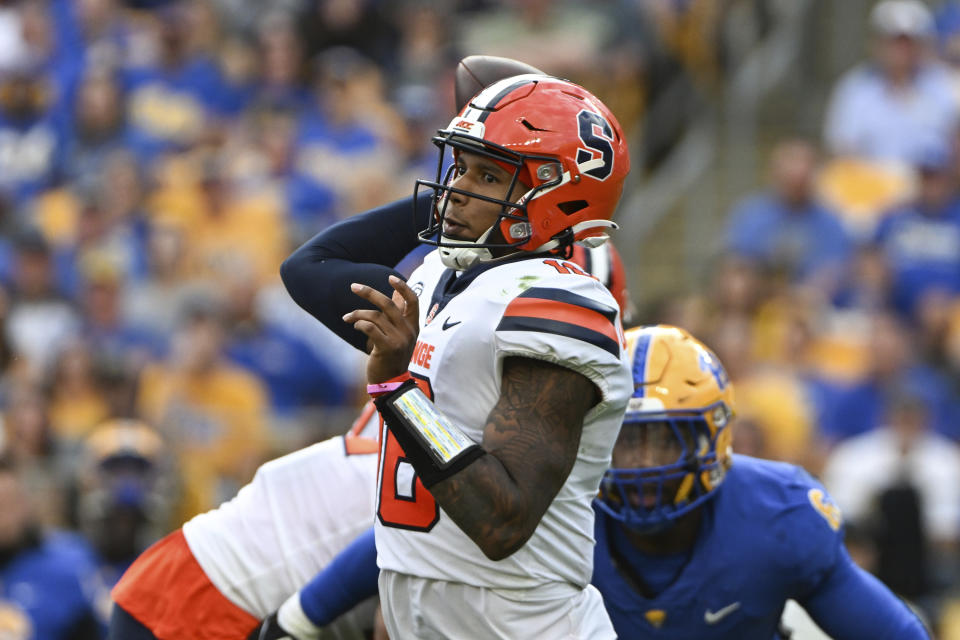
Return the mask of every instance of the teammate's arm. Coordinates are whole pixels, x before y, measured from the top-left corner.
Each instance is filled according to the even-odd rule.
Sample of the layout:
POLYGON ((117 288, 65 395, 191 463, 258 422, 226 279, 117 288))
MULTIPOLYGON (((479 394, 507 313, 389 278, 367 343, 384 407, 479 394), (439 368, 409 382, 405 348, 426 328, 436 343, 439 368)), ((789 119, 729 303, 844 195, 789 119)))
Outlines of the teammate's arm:
POLYGON ((864 638, 898 640, 928 640, 932 637, 917 616, 878 579, 855 565, 845 550, 841 549, 840 557, 832 570, 809 596, 797 600, 817 624, 835 640, 856 640, 864 638))

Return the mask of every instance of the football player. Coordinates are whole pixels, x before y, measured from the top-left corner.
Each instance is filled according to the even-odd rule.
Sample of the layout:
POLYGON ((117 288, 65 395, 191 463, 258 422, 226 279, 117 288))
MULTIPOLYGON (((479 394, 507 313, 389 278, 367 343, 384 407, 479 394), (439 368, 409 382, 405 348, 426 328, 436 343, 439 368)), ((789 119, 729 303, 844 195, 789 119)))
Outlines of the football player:
POLYGON ((721 363, 709 349, 682 329, 664 325, 634 329, 626 333, 634 388, 614 451, 612 468, 605 474, 597 500, 593 583, 599 590, 620 637, 768 640, 778 636, 780 619, 787 599, 796 600, 822 629, 836 640, 867 638, 927 639, 928 635, 919 619, 877 579, 855 566, 844 547, 842 515, 822 486, 800 467, 731 453, 733 402, 733 388, 721 363))
POLYGON ((75 480, 76 494, 72 508, 79 530, 92 545, 92 556, 98 568, 96 580, 91 581, 97 613, 103 627, 108 625, 112 607, 110 591, 123 573, 140 553, 169 530, 178 490, 172 455, 157 432, 139 420, 111 418, 97 426, 84 440, 78 454, 79 464, 75 480))
POLYGON ((294 252, 280 272, 293 298, 343 338, 370 353, 366 377, 387 427, 382 433, 376 527, 381 603, 387 627, 393 637, 532 637, 611 638, 615 636, 599 595, 590 585, 593 517, 591 502, 607 465, 631 387, 622 342, 619 310, 609 291, 568 258, 574 242, 602 243, 630 167, 626 141, 614 116, 593 94, 574 83, 541 74, 508 77, 484 89, 433 139, 441 151, 436 180, 418 181, 413 214, 422 231, 410 232, 410 200, 354 216, 326 230, 294 252), (391 268, 419 240, 437 247, 405 283, 391 268))
MULTIPOLYGON (((234 499, 207 513, 199 515, 140 554, 113 590, 114 605, 109 637, 118 640, 199 640, 211 637, 241 640, 294 591, 324 566, 372 522, 379 418, 370 403, 345 436, 334 437, 264 464, 234 499)), ((371 627, 376 600, 370 600, 325 630, 324 638, 362 640, 371 627)))
MULTIPOLYGON (((255 620, 276 609, 283 596, 318 569, 362 527, 372 524, 377 426, 377 416, 371 403, 345 438, 335 438, 329 445, 314 445, 264 466, 242 497, 189 523, 169 541, 150 550, 125 579, 123 590, 116 593, 123 604, 113 610, 114 638, 174 638, 187 640, 203 638, 213 627, 239 640, 256 624, 255 620), (330 548, 304 555, 284 552, 278 544, 265 545, 263 541, 280 539, 270 534, 272 526, 251 540, 237 522, 257 523, 265 517, 262 499, 292 491, 298 510, 278 522, 288 540, 307 540, 325 530, 338 531, 321 546, 330 548), (154 580, 152 573, 160 565, 173 575, 195 571, 198 562, 209 580, 207 597, 196 599, 197 592, 173 592, 154 580), (243 557, 244 545, 258 542, 257 556, 266 564, 274 554, 275 567, 289 574, 290 578, 276 579, 279 574, 261 573, 257 579, 232 578, 236 557, 243 557), (164 587, 165 609, 175 607, 187 623, 162 625, 149 614, 140 616, 146 624, 131 619, 128 610, 136 611, 155 602, 160 594, 152 589, 164 587), (328 508, 311 502, 309 492, 321 490, 335 500, 328 508), (191 552, 187 553, 176 542, 182 532, 191 552), (235 529, 241 532, 237 542, 233 533, 225 533, 235 529), (222 599, 209 592, 212 587, 223 595, 222 599), (269 491, 262 488, 269 484, 276 488, 269 491), (222 544, 231 548, 219 553, 222 544), (209 610, 211 598, 217 606, 209 610)), ((353 594, 366 576, 339 580, 337 587, 350 602, 351 613, 324 631, 324 638, 360 639, 370 628, 375 599, 377 570, 371 529, 367 554, 352 558, 348 565, 359 566, 368 561, 373 588, 354 599, 353 594)), ((624 299, 623 265, 611 242, 595 249, 579 248, 572 260, 595 271, 598 278, 624 299)), ((127 449, 144 439, 137 434, 121 434, 108 441, 100 434, 93 440, 127 449)), ((251 637, 260 635, 257 627, 251 637)))
MULTIPOLYGON (((879 581, 852 563, 843 544, 843 517, 821 485, 798 466, 731 454, 733 389, 722 365, 711 351, 683 329, 662 325, 629 330, 626 337, 635 387, 613 453, 613 465, 605 475, 594 505, 596 512, 593 584, 600 590, 619 638, 768 640, 781 637, 780 620, 787 599, 795 599, 834 640, 858 640, 866 638, 926 639, 930 637, 917 617, 879 581)), ((346 582, 356 587, 355 598, 376 590, 371 578, 363 588, 353 574, 364 574, 364 558, 373 558, 369 537, 356 540, 291 601, 298 598, 314 623, 326 624, 351 605, 338 586, 346 582)), ((315 638, 316 629, 300 625, 291 635, 265 632, 259 638, 315 638)), ((473 637, 471 628, 452 636, 473 637)), ((529 637, 518 631, 502 637, 529 637)))

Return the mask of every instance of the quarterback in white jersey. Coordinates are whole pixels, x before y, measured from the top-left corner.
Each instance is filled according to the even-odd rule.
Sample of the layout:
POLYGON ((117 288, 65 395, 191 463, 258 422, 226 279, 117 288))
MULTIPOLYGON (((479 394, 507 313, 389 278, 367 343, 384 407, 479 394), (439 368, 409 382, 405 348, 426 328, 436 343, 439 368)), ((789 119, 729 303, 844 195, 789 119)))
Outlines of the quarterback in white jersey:
POLYGON ((624 410, 623 399, 632 392, 629 375, 622 363, 616 301, 606 289, 573 262, 547 257, 488 264, 455 278, 434 251, 407 281, 420 295, 421 328, 408 371, 428 389, 434 403, 475 442, 482 442, 484 426, 500 395, 502 364, 509 357, 531 358, 561 365, 583 375, 600 389, 601 400, 586 414, 575 464, 532 536, 517 552, 493 563, 442 510, 429 492, 415 489, 413 470, 389 433, 384 433, 376 534, 380 569, 492 588, 525 589, 559 581, 583 589, 590 581, 593 520, 591 501, 608 466, 624 410), (429 532, 420 536, 410 531, 429 532))
POLYGON ((352 284, 352 291, 373 307, 353 310, 342 317, 368 338, 368 388, 386 424, 381 440, 376 533, 382 610, 392 638, 507 638, 522 637, 613 638, 613 631, 596 591, 590 587, 593 518, 590 505, 607 465, 632 386, 616 301, 604 287, 568 259, 573 243, 602 244, 630 165, 626 144, 617 120, 595 96, 569 81, 530 73, 504 79, 482 90, 434 140, 442 152, 436 181, 417 181, 432 192, 430 224, 419 238, 438 247, 406 282, 392 275, 393 299, 366 283, 352 284), (453 163, 445 176, 441 169, 450 150, 453 163))
MULTIPOLYGON (((253 628, 371 524, 373 519, 379 419, 370 403, 345 436, 336 436, 264 464, 236 497, 213 510, 197 516, 146 551, 131 566, 114 589, 115 613, 111 626, 111 637, 128 639, 147 638, 186 640, 217 637, 243 639, 253 628), (131 632, 127 615, 135 620, 138 628, 131 632)), ((338 619, 319 636, 325 639, 362 640, 370 630, 376 603, 375 598, 338 619)))

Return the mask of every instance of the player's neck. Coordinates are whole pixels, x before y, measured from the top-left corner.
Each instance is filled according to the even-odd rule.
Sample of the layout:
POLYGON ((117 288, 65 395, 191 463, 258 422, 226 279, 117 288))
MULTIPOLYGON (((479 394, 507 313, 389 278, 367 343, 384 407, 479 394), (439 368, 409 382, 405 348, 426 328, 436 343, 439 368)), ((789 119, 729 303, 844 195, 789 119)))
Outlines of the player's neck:
POLYGON ((641 552, 653 555, 660 555, 680 553, 690 550, 694 545, 698 536, 702 515, 701 509, 696 509, 682 517, 672 526, 658 532, 645 534, 632 531, 628 529, 626 533, 629 540, 641 552))

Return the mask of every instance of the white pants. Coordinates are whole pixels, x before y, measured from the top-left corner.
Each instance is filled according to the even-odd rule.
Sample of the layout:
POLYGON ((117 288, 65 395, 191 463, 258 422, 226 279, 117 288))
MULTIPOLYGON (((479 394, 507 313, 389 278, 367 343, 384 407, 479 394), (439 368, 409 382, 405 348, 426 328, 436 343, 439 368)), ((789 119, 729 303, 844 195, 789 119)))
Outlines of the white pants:
POLYGON ((384 570, 380 572, 379 587, 383 617, 391 640, 613 640, 616 636, 599 592, 591 585, 579 591, 574 587, 567 589, 534 589, 515 592, 470 586, 465 584, 426 579, 384 570))

